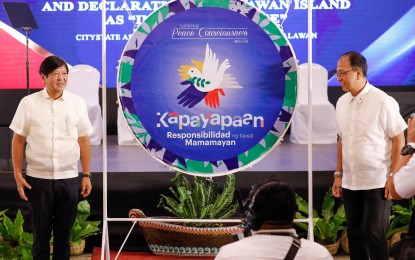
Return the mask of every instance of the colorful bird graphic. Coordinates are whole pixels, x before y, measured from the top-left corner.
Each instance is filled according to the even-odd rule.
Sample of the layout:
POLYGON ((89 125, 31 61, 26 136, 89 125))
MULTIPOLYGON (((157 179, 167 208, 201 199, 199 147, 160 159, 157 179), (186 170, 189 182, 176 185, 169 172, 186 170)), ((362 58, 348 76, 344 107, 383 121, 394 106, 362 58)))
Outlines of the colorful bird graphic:
POLYGON ((182 85, 190 85, 176 98, 179 99, 179 104, 191 108, 204 99, 207 106, 214 108, 218 107, 220 105, 219 94, 226 96, 223 89, 228 88, 242 88, 231 74, 225 73, 231 66, 229 60, 225 59, 219 66, 219 60, 214 52, 210 49, 209 44, 206 44, 206 48, 204 61, 202 62, 192 59, 193 65, 181 65, 179 69, 178 68, 179 76, 183 79, 182 85))

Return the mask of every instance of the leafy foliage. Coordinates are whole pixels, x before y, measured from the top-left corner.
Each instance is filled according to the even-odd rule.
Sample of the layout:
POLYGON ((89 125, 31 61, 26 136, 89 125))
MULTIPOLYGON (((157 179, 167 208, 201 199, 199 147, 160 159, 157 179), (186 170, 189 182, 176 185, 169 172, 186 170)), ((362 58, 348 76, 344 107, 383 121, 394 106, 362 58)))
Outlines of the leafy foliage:
POLYGON ((4 240, 0 240, 0 259, 31 259, 31 249, 33 241, 32 238, 32 234, 24 231, 23 229, 24 219, 19 209, 13 222, 6 214, 5 215, 6 210, 0 212, 0 234, 4 240))
MULTIPOLYGON (((339 232, 345 229, 345 225, 346 219, 345 214, 344 205, 340 205, 335 211, 335 200, 332 195, 331 186, 326 193, 322 205, 321 215, 320 217, 316 210, 313 210, 313 229, 314 235, 317 241, 323 244, 331 244, 336 242, 339 236, 339 232)), ((300 219, 304 219, 308 218, 308 203, 296 193, 296 198, 298 206, 298 210, 296 218, 300 219)), ((295 224, 302 229, 306 231, 308 230, 308 223, 302 223, 296 222, 295 224)))
POLYGON ((409 229, 409 225, 413 209, 414 209, 415 205, 415 199, 413 196, 409 201, 409 206, 407 207, 397 204, 393 204, 392 207, 391 221, 389 229, 387 233, 387 238, 389 238, 394 234, 401 231, 406 231, 409 229))
MULTIPOLYGON (((172 187, 168 188, 174 197, 170 197, 162 194, 158 206, 159 208, 163 208, 177 217, 188 219, 223 219, 232 217, 235 213, 237 208, 237 203, 233 203, 233 199, 235 187, 235 176, 229 173, 226 177, 226 182, 222 193, 219 193, 218 188, 218 184, 211 179, 207 179, 205 180, 200 177, 194 176, 194 185, 193 187, 187 178, 181 172, 176 172, 175 176, 171 181, 172 187)), ((201 226, 212 225, 212 223, 193 223, 197 226, 201 226)))
POLYGON ((78 203, 77 212, 74 224, 71 231, 70 241, 76 245, 80 245, 82 240, 89 236, 96 235, 100 233, 99 224, 100 226, 101 221, 86 221, 90 214, 90 205, 87 200, 83 200, 78 203))

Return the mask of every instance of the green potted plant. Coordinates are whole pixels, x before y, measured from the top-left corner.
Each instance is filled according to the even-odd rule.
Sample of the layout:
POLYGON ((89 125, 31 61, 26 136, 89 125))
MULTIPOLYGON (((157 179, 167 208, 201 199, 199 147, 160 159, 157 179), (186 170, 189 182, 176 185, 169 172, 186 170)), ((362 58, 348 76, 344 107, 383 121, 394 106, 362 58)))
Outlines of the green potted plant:
POLYGON ((19 209, 13 222, 6 214, 5 215, 6 210, 0 212, 0 235, 3 239, 0 239, 0 259, 32 259, 31 250, 33 242, 32 238, 32 234, 24 231, 23 229, 24 219, 19 209))
POLYGON ((74 224, 71 231, 70 242, 71 240, 71 255, 79 255, 83 253, 85 246, 85 239, 90 236, 96 235, 100 233, 99 224, 100 226, 101 221, 88 221, 87 219, 90 214, 90 205, 87 200, 83 200, 78 203, 77 208, 77 212, 74 224))
MULTIPOLYGON (((219 223, 185 222, 187 223, 168 222, 168 219, 174 218, 185 219, 226 219, 234 216, 239 204, 233 202, 233 198, 235 189, 235 178, 233 174, 227 175, 225 184, 222 192, 219 192, 219 185, 211 179, 204 179, 200 177, 194 177, 194 181, 193 186, 189 181, 182 173, 177 172, 171 180, 171 186, 169 189, 172 196, 161 194, 158 207, 163 208, 175 217, 167 217, 165 222, 147 220, 139 222, 139 228, 152 252, 157 255, 182 256, 215 256, 221 246, 225 244, 233 242, 232 235, 234 233, 242 232, 242 228, 233 224, 231 226, 219 223)), ((138 218, 146 217, 144 213, 136 208, 129 211, 129 217, 138 218)))
MULTIPOLYGON (((163 208, 174 215, 179 218, 192 219, 224 219, 232 217, 235 213, 238 206, 237 203, 233 203, 233 197, 235 189, 235 178, 233 174, 227 175, 227 180, 222 193, 219 193, 218 188, 218 184, 211 179, 204 180, 202 177, 194 177, 194 183, 193 187, 185 176, 177 171, 175 176, 171 181, 172 185, 169 189, 174 197, 170 197, 163 194, 160 195, 160 200, 158 207, 163 208)), ((196 226, 200 225, 205 226, 210 224, 208 223, 194 223, 196 226)))
MULTIPOLYGON (((90 236, 96 235, 100 233, 99 224, 100 226, 101 221, 88 221, 87 219, 90 214, 90 205, 87 200, 83 200, 78 203, 76 217, 71 231, 70 240, 70 247, 71 255, 74 256, 82 254, 85 248, 85 239, 90 236)), ((52 243, 53 239, 51 239, 51 254, 53 251, 53 245, 52 243)))
POLYGON ((408 200, 408 206, 406 207, 398 203, 394 202, 392 206, 392 213, 390 219, 390 225, 389 229, 387 233, 387 238, 390 239, 390 244, 391 246, 395 243, 400 240, 400 234, 408 231, 412 212, 415 206, 415 198, 413 197, 408 200))
MULTIPOLYGON (((336 202, 332 195, 331 186, 326 193, 323 202, 321 209, 321 215, 315 210, 313 210, 313 229, 315 240, 319 243, 325 246, 329 250, 332 255, 336 254, 339 247, 339 233, 345 229, 345 220, 346 222, 345 212, 343 204, 336 207, 336 202)), ((296 197, 298 206, 298 210, 296 218, 301 219, 306 219, 308 216, 308 203, 301 197, 297 193, 296 197)), ((308 232, 308 223, 300 222, 295 222, 296 226, 308 232)))

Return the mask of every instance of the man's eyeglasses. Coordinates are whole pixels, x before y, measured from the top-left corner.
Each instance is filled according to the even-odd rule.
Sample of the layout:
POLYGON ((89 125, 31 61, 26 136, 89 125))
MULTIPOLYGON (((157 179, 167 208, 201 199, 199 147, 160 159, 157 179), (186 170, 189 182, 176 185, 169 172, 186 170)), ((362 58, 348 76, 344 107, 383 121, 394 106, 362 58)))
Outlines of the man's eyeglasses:
POLYGON ((351 69, 347 71, 336 71, 334 74, 335 77, 339 78, 339 77, 343 78, 347 73, 354 70, 355 69, 351 69))

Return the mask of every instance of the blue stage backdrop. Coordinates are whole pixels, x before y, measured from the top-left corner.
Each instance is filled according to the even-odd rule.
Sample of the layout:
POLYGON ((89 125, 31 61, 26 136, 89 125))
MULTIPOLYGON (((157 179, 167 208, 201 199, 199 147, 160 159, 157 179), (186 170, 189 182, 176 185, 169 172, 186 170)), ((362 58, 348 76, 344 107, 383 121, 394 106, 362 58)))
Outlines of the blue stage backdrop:
MULTIPOLYGON (((338 56, 345 51, 354 50, 361 52, 369 59, 369 80, 376 86, 415 86, 415 0, 390 1, 389 0, 315 0, 313 4, 314 13, 313 34, 313 61, 322 65, 329 70, 329 86, 338 86, 338 81, 332 78, 338 56)), ((20 0, 28 3, 40 28, 30 32, 30 39, 51 53, 64 57, 72 65, 81 63, 89 64, 101 70, 101 11, 102 5, 100 1, 68 1, 20 0)), ((117 66, 124 48, 133 32, 135 24, 143 22, 150 13, 168 2, 162 1, 131 1, 114 0, 106 2, 107 18, 107 87, 116 87, 117 66)), ((282 24, 283 30, 294 49, 299 64, 307 62, 307 0, 254 0, 247 3, 270 15, 271 21, 282 24)), ((2 5, 0 8, 0 20, 9 25, 11 24, 2 5)), ((241 13, 249 12, 241 5, 235 5, 236 10, 241 13)), ((195 3, 199 1, 188 1, 195 3)))

